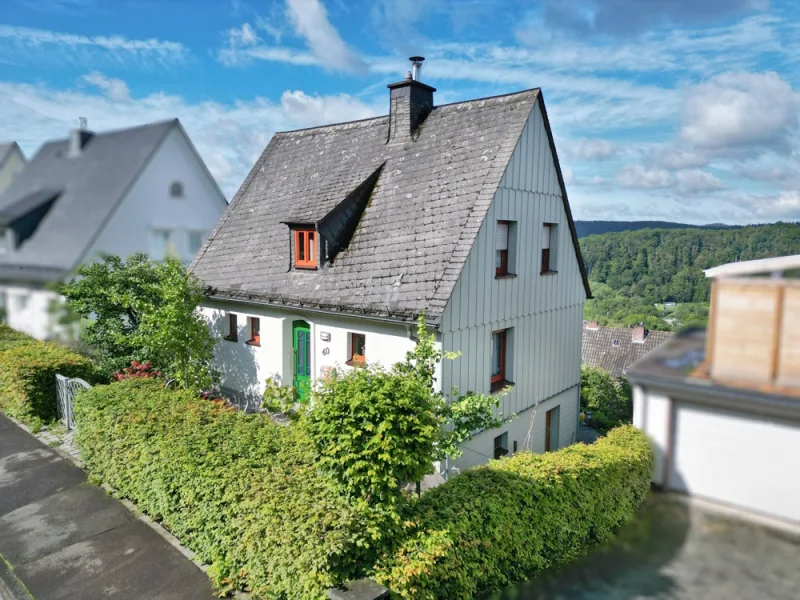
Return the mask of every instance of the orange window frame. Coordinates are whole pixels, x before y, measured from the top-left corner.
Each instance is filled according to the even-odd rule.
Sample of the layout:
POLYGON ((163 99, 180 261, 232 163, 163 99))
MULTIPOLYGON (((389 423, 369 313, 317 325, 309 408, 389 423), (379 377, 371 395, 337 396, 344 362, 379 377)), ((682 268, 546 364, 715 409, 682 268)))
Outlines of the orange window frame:
POLYGON ((301 268, 316 268, 317 235, 315 229, 306 228, 302 229, 296 229, 294 232, 295 266, 301 268))
POLYGON ((256 317, 250 317, 249 320, 250 335, 249 336, 250 338, 247 342, 247 344, 255 346, 260 346, 260 319, 256 317))

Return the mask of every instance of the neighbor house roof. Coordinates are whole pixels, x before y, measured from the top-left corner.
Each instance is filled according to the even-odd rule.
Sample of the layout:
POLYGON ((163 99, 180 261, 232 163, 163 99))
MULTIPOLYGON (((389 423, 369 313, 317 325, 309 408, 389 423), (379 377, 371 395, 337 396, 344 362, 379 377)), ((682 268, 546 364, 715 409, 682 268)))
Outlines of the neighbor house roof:
MULTIPOLYGON (((212 297, 409 320, 424 311, 429 322, 438 323, 535 102, 540 102, 543 116, 547 120, 539 89, 432 108, 414 137, 395 142, 388 140, 390 116, 275 134, 193 263, 193 272, 209 286, 212 297), (289 223, 324 225, 324 218, 358 193, 357 188, 372 177, 378 181, 367 187, 369 195, 350 241, 331 263, 315 271, 291 270, 289 223)), ((570 228, 581 270, 583 266, 562 180, 561 185, 570 228)), ((546 142, 555 150, 548 125, 546 142)))
POLYGON ((0 279, 52 280, 66 274, 78 265, 96 237, 169 131, 179 123, 176 119, 128 129, 95 134, 88 139, 78 156, 68 156, 69 139, 47 142, 0 196, 0 215, 6 221, 20 218, 20 212, 31 211, 52 199, 52 204, 35 226, 35 231, 13 251, 0 256, 0 279))
POLYGON ((661 331, 646 331, 644 342, 634 342, 634 328, 621 328, 599 327, 595 329, 589 327, 584 323, 582 335, 582 343, 581 360, 582 364, 599 367, 618 377, 626 374, 629 367, 635 362, 646 355, 668 339, 672 333, 661 331))
POLYGON ((800 270, 800 255, 790 255, 792 256, 774 257, 730 263, 707 269, 704 272, 706 276, 710 278, 743 276, 774 273, 779 273, 790 270, 800 270))
POLYGON ((22 152, 16 142, 12 142, 10 143, 0 143, 0 167, 2 167, 6 161, 11 155, 15 148, 22 156, 22 152))

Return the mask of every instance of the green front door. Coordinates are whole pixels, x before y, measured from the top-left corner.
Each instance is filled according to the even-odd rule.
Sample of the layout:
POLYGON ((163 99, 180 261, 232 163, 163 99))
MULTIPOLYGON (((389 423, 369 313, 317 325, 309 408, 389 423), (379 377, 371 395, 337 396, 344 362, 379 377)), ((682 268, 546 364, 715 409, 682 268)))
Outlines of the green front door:
POLYGON ((310 388, 311 362, 310 335, 310 325, 304 321, 295 321, 293 324, 293 350, 294 357, 293 386, 296 391, 296 398, 300 401, 304 401, 308 399, 310 388))

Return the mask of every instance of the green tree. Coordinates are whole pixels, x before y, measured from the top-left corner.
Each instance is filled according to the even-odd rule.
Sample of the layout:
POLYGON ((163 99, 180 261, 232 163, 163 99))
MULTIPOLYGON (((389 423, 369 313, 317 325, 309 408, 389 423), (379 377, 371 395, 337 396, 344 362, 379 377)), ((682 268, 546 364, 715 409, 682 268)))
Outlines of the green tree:
POLYGON ((600 368, 583 365, 581 369, 581 412, 592 412, 592 421, 599 431, 604 432, 621 424, 630 423, 632 419, 632 392, 626 378, 616 378, 606 371, 600 368))
POLYGON ((151 362, 155 368, 177 381, 182 387, 198 389, 207 386, 211 379, 210 363, 214 342, 208 326, 196 310, 202 295, 201 283, 176 260, 172 259, 159 263, 142 254, 134 254, 124 260, 116 256, 109 256, 100 261, 80 266, 75 279, 61 287, 60 291, 73 311, 88 321, 81 333, 82 340, 96 350, 101 369, 108 375, 129 366, 134 360, 151 362))
POLYGON ((173 378, 182 388, 200 390, 206 389, 213 381, 211 363, 215 341, 211 334, 208 323, 196 310, 203 297, 203 287, 199 280, 176 259, 169 258, 153 267, 157 275, 157 283, 152 283, 159 298, 159 303, 149 304, 143 297, 135 307, 141 316, 140 323, 136 335, 136 344, 143 356, 169 377, 173 378))
POLYGON ((499 397, 470 393, 451 400, 435 390, 436 366, 446 357, 436 346, 434 335, 426 330, 424 318, 420 317, 417 330, 418 342, 414 350, 408 353, 405 361, 388 370, 378 365, 366 365, 343 374, 337 372, 313 394, 313 408, 306 413, 304 422, 318 457, 318 463, 347 493, 372 503, 383 502, 393 506, 401 497, 401 485, 406 482, 417 482, 433 470, 433 461, 460 455, 459 444, 469 438, 473 431, 497 427, 503 422, 494 416, 494 408, 499 406, 499 397))

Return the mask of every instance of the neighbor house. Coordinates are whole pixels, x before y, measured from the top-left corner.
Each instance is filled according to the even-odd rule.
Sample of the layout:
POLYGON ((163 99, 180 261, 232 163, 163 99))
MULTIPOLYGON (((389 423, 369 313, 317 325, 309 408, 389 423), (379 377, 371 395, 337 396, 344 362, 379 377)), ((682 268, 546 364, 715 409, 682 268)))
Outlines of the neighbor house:
POLYGON ((177 119, 128 129, 96 134, 84 129, 73 130, 69 138, 46 143, 0 196, 0 298, 8 325, 40 338, 57 336, 63 333, 52 310, 62 299, 53 289, 54 285, 69 277, 79 265, 107 255, 127 256, 142 251, 160 260, 170 253, 188 263, 199 248, 227 205, 223 195, 177 119))
POLYGON ((25 159, 24 155, 15 141, 10 143, 0 144, 0 194, 6 189, 19 172, 21 172, 25 165, 25 159))
POLYGON ((627 328, 616 328, 599 326, 598 321, 585 321, 583 325, 581 358, 582 364, 602 368, 615 377, 621 377, 627 374, 628 369, 633 363, 642 358, 669 338, 670 332, 646 330, 642 324, 627 328))
POLYGON ((800 271, 800 255, 735 263, 705 271, 712 278, 711 309, 707 331, 696 330, 673 337, 630 369, 627 375, 634 386, 633 423, 648 434, 654 444, 656 461, 653 481, 664 488, 738 507, 759 515, 800 524, 800 480, 794 476, 800 445, 800 280, 782 275, 800 271))
POLYGON ((225 392, 240 399, 259 399, 268 376, 295 387, 302 401, 315 381, 335 368, 351 369, 366 361, 391 366, 415 347, 416 320, 421 313, 444 350, 461 352, 459 359, 445 362, 438 377, 440 389, 494 393, 510 387, 499 408, 505 417, 518 416, 499 429, 480 433, 467 444, 457 467, 465 468, 526 447, 542 452, 575 442, 579 408, 581 322, 584 301, 590 293, 542 95, 538 89, 436 107, 433 88, 419 81, 417 60, 414 77, 389 85, 390 115, 364 120, 275 134, 193 263, 193 271, 211 288, 204 311, 223 340, 217 344, 216 359, 225 392), (531 417, 538 406, 530 438, 531 417))

